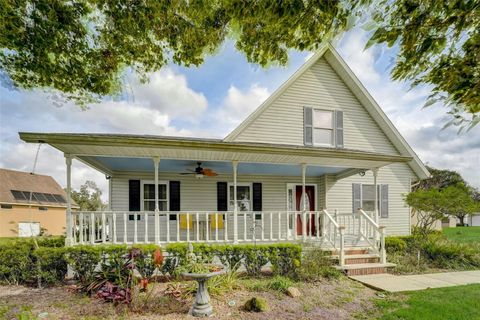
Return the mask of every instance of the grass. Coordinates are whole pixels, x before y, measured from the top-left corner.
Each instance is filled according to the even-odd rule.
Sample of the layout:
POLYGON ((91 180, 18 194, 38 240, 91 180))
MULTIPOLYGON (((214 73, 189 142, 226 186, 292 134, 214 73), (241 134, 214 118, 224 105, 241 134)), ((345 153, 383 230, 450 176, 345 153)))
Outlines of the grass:
POLYGON ((480 226, 476 227, 465 227, 445 228, 442 233, 450 240, 461 243, 480 243, 480 226))
POLYGON ((441 288, 431 289, 407 293, 390 295, 386 298, 376 300, 376 304, 381 314, 377 319, 386 320, 398 320, 402 319, 409 320, 431 320, 450 319, 461 320, 480 319, 480 284, 441 288))

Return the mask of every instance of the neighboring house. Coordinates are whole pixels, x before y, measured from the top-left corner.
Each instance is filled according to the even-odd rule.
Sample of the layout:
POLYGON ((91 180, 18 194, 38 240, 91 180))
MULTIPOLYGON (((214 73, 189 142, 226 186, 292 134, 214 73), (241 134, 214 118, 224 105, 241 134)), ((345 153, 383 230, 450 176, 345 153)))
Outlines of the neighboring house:
POLYGON ((412 182, 429 176, 427 169, 371 96, 331 45, 326 44, 242 123, 223 139, 207 139, 141 135, 44 133, 20 133, 21 140, 32 143, 46 143, 65 153, 68 177, 71 170, 71 159, 77 159, 109 177, 110 210, 102 213, 73 213, 71 244, 105 242, 123 243, 146 242, 164 243, 184 241, 242 243, 288 241, 315 242, 345 255, 346 247, 362 245, 377 253, 382 251, 380 234, 405 235, 410 233, 410 211, 403 199, 412 182))
POLYGON ((480 226, 480 212, 473 215, 468 215, 465 220, 465 224, 469 226, 480 226))
POLYGON ((23 237, 36 236, 42 233, 50 235, 63 235, 66 231, 66 201, 67 197, 65 192, 53 178, 49 176, 5 169, 0 169, 0 237, 23 237))

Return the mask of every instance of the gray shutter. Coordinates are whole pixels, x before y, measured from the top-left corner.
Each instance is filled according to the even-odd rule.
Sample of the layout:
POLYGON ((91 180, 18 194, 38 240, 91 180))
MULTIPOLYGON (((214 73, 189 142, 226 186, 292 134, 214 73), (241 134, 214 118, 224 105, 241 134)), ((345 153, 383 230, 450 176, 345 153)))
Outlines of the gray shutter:
POLYGON ((311 107, 304 107, 304 144, 309 146, 313 145, 313 111, 311 107))
POLYGON ((358 209, 362 207, 361 200, 361 184, 352 184, 352 210, 354 213, 357 212, 358 209))
POLYGON ((339 148, 343 148, 344 146, 344 136, 343 131, 344 133, 343 126, 343 111, 337 110, 335 112, 335 137, 336 147, 339 148))
POLYGON ((388 218, 389 214, 388 192, 388 185, 384 184, 383 184, 379 186, 381 187, 380 197, 380 214, 381 218, 388 218))

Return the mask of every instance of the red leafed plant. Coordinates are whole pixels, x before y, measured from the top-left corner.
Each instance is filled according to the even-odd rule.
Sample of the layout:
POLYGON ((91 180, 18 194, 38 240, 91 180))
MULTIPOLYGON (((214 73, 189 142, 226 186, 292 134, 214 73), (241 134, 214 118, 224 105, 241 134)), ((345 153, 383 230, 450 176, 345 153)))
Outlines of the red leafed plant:
POLYGON ((153 255, 153 259, 154 265, 158 268, 160 268, 163 264, 164 259, 163 254, 161 248, 157 248, 154 252, 153 255))

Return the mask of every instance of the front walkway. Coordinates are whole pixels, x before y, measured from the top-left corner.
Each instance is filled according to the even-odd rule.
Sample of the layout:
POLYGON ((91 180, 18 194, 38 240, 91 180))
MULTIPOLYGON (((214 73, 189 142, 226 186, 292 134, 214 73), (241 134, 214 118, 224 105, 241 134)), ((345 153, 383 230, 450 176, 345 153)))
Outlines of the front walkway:
POLYGON ((462 285, 480 283, 480 270, 476 270, 472 271, 452 272, 431 274, 413 275, 404 275, 380 274, 357 276, 351 276, 350 278, 360 282, 369 287, 379 290, 391 292, 410 291, 422 290, 430 288, 437 288, 462 285))

